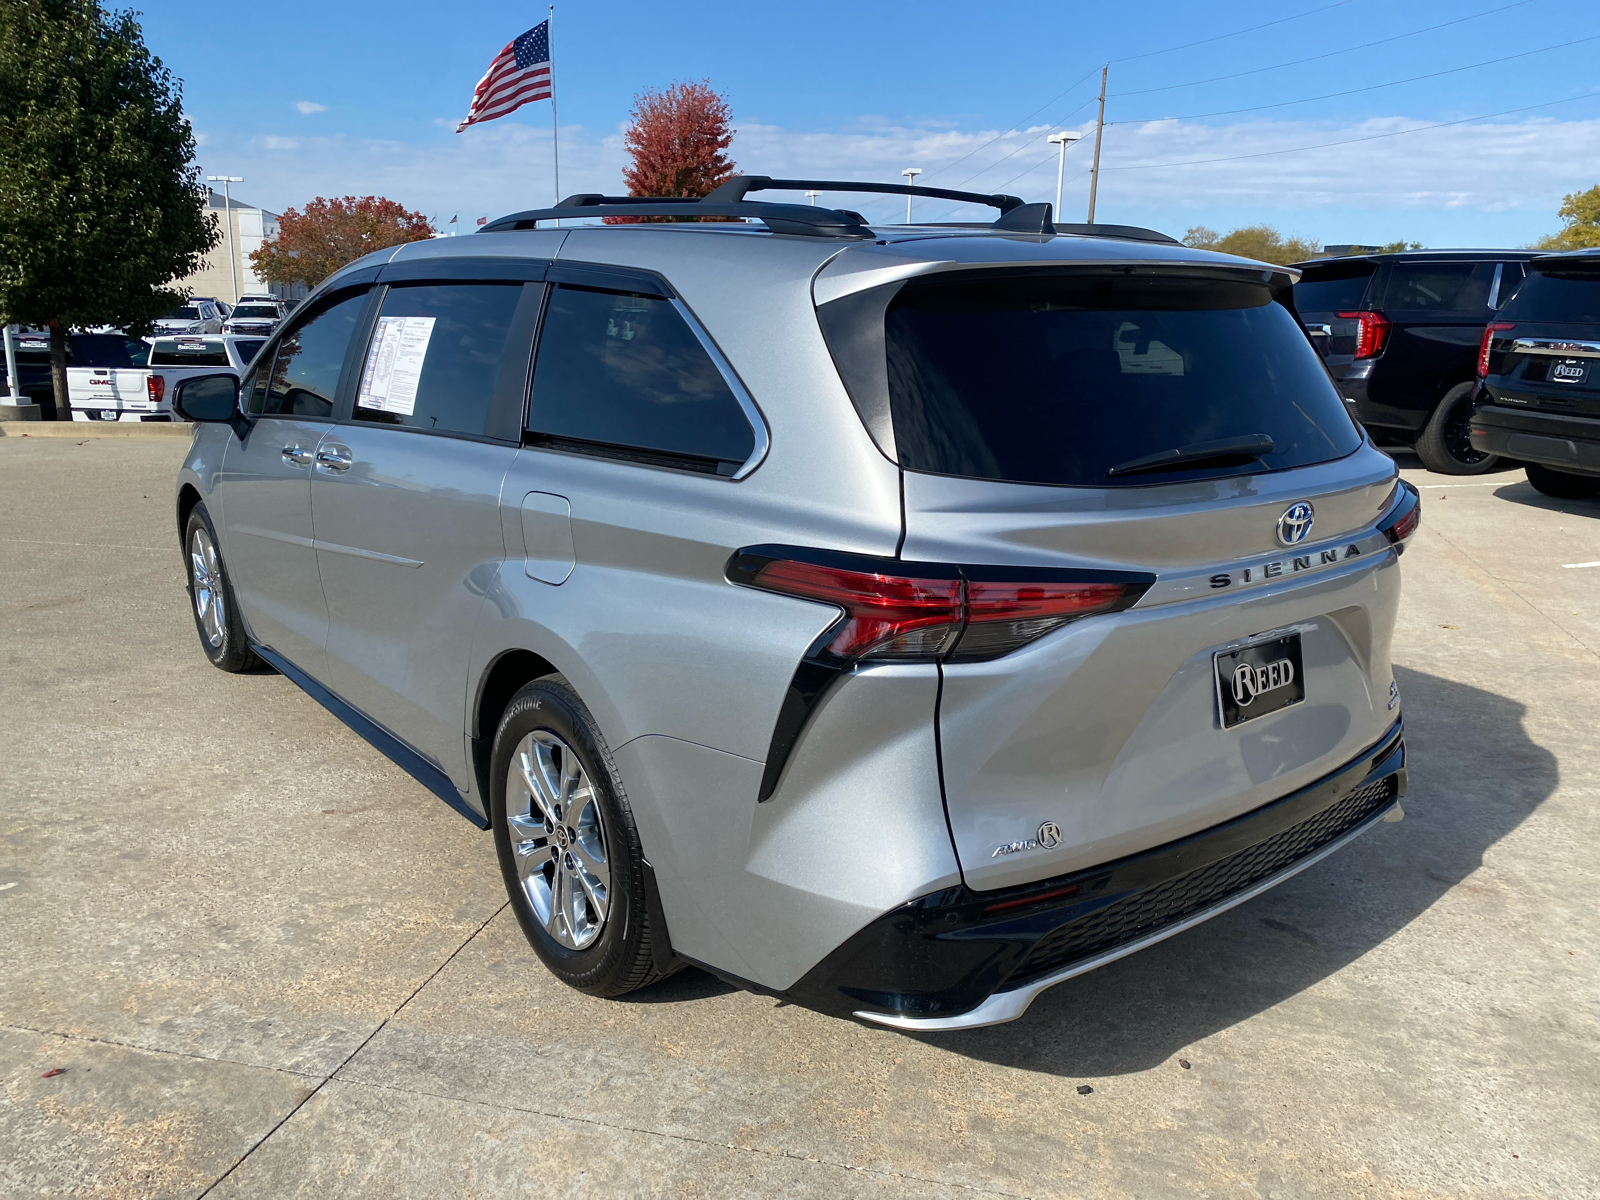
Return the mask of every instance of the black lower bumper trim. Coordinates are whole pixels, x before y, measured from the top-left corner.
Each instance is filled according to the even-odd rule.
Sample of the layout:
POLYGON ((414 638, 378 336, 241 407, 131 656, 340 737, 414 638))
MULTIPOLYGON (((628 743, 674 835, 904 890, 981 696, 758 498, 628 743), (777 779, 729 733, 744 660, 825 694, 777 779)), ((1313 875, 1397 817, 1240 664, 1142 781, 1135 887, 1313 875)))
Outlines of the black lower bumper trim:
POLYGON ((1405 749, 1399 722, 1378 744, 1341 769, 1300 790, 1224 824, 1114 862, 1015 888, 980 893, 960 885, 915 900, 882 916, 842 944, 784 995, 798 1004, 841 1015, 869 1011, 898 1015, 948 1016, 970 1011, 993 993, 1130 943, 1216 905, 1279 873, 1372 818, 1405 793, 1405 749))
POLYGON ((1483 406, 1473 416, 1469 439, 1475 449, 1578 473, 1600 475, 1600 419, 1534 412, 1497 406, 1483 406))

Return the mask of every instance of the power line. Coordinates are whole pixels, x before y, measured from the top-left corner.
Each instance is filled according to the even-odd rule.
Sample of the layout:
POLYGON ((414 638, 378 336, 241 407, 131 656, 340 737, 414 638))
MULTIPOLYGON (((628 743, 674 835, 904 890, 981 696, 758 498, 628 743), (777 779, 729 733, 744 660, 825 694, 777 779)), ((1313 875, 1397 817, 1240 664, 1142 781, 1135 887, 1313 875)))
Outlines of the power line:
MULTIPOLYGON (((1030 142, 1024 141, 1009 153, 970 176, 954 187, 960 188, 992 170, 1029 146, 1030 142)), ((1060 125, 1093 102, 1096 98, 1092 97, 1065 114, 1057 121, 1050 123, 1054 125, 1060 125)))
POLYGON ((1355 0, 1336 0, 1336 2, 1297 14, 1238 30, 1189 43, 1160 50, 1109 60, 1114 63, 1129 62, 1197 47, 1290 22, 1353 3, 1355 0))
POLYGON ((1181 83, 1114 93, 1111 98, 1148 94, 1230 80, 1317 61, 1390 43, 1503 12, 1532 3, 1534 0, 1516 0, 1515 3, 1374 41, 1304 58, 1221 76, 1181 83))
POLYGON ((1599 34, 1536 49, 1426 74, 1322 95, 1249 107, 1185 115, 1122 121, 1116 124, 1147 124, 1255 112, 1342 97, 1402 85, 1475 69, 1585 43, 1600 40, 1599 34))
POLYGON ((950 169, 999 141, 1011 133, 1019 131, 1030 120, 1063 98, 1092 77, 1094 73, 1092 68, 1089 72, 1045 104, 1036 109, 1021 121, 998 134, 987 142, 951 163, 932 172, 925 178, 929 179, 950 169))
MULTIPOLYGON (((1204 45, 1283 24, 1351 4, 1355 0, 1336 0, 1336 2, 1297 14, 1186 44, 1111 60, 1116 63, 1129 62, 1204 45)), ((1073 91, 1095 74, 1092 68, 1088 73, 1014 125, 955 161, 924 176, 925 183, 992 145, 1006 136, 1023 128, 1027 122, 1073 91)), ((1519 0, 1520 3, 1529 3, 1533 0, 1519 0)))
POLYGON ((1600 95, 1600 90, 1579 95, 1457 120, 1425 125, 1403 130, 1305 146, 1199 160, 1190 160, 1175 162, 1103 166, 1101 170, 1137 170, 1221 163, 1335 147, 1372 141, 1440 128, 1450 127, 1593 98, 1600 95))

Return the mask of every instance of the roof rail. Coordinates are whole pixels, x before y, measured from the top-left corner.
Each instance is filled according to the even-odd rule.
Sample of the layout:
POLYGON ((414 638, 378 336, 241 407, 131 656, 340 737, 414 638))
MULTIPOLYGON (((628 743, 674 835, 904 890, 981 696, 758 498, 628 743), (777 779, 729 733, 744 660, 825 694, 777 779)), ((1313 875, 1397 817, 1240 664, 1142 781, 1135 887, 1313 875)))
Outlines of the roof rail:
POLYGON ((706 202, 742 201, 751 191, 772 190, 847 192, 900 195, 941 199, 980 204, 999 209, 1003 215, 1025 204, 1021 197, 1005 194, 986 194, 905 184, 798 179, 781 179, 760 175, 739 175, 731 178, 707 195, 706 202))
POLYGON ((750 192, 768 190, 834 191, 917 196, 986 205, 1000 210, 1001 216, 994 228, 1015 231, 1050 232, 1049 206, 1026 205, 1020 197, 1004 194, 989 194, 888 183, 793 179, 776 179, 767 175, 733 176, 702 199, 687 197, 608 196, 592 193, 570 195, 551 208, 529 210, 502 217, 478 229, 482 233, 536 228, 538 222, 571 216, 602 217, 666 216, 685 219, 730 218, 761 220, 772 232, 803 236, 865 238, 873 236, 864 217, 850 210, 746 200, 750 192))
POLYGON ((689 220, 707 218, 760 220, 774 233, 835 238, 870 238, 874 236, 859 213, 812 206, 741 201, 719 202, 709 197, 703 200, 687 197, 611 197, 598 194, 578 194, 568 197, 552 208, 528 210, 502 217, 478 229, 482 233, 532 229, 541 221, 575 217, 673 217, 689 220))

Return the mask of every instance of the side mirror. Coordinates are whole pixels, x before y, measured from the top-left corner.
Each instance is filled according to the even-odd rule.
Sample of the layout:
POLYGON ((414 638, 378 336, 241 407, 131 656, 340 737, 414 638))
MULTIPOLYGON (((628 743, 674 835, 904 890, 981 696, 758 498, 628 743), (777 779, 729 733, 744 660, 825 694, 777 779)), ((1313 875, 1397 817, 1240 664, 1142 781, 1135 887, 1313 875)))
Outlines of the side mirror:
POLYGON ((173 410, 183 419, 196 422, 227 423, 232 421, 238 411, 239 379, 231 374, 211 374, 192 377, 179 383, 173 398, 173 410))

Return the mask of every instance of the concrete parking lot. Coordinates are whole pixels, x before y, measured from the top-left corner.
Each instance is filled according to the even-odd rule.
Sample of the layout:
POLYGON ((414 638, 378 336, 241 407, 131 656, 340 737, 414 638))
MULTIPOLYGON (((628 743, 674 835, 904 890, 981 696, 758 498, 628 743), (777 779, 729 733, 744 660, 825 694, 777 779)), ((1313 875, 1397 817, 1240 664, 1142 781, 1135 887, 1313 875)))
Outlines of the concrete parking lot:
POLYGON ((839 1021, 733 990, 693 970, 626 1002, 591 1000, 560 987, 542 970, 507 909, 491 843, 276 673, 225 676, 199 654, 183 591, 170 491, 186 441, 170 437, 22 436, 11 425, 0 453, 0 1195, 134 1197, 641 1195, 1573 1197, 1596 1194, 1600 1170, 1600 879, 1600 502, 1550 502, 1513 471, 1466 481, 1405 469, 1425 494, 1424 524, 1407 559, 1396 655, 1413 757, 1407 817, 1217 920, 1047 993, 1017 1024, 920 1038, 839 1021))

